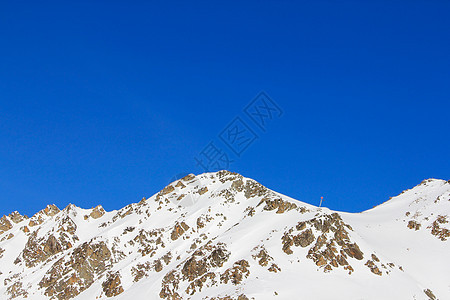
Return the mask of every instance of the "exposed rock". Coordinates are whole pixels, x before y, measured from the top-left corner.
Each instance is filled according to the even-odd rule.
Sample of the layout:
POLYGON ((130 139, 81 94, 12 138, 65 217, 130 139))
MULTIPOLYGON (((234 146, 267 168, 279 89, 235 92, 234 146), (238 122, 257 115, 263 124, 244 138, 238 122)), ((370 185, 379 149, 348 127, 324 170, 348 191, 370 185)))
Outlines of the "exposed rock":
POLYGON ((55 205, 48 205, 43 211, 44 214, 48 216, 54 216, 60 212, 60 209, 55 205))
POLYGON ((177 300, 183 300, 180 296, 177 291, 178 289, 179 280, 178 275, 176 270, 172 270, 165 275, 162 281, 162 286, 161 290, 159 294, 160 298, 166 299, 177 300))
POLYGON ((431 300, 436 300, 436 297, 430 289, 425 289, 424 292, 429 298, 431 300))
POLYGON ((77 226, 73 220, 68 216, 65 216, 59 223, 59 225, 57 231, 59 232, 63 232, 73 235, 76 233, 77 226))
POLYGON ((162 196, 166 195, 174 191, 175 190, 173 186, 171 185, 166 186, 163 190, 161 190, 159 194, 162 196))
POLYGON ((382 273, 372 260, 368 260, 365 264, 370 270, 373 273, 377 275, 382 276, 382 273))
POLYGON ((293 253, 291 247, 301 247, 305 248, 314 243, 314 245, 309 249, 306 257, 313 260, 318 267, 324 267, 325 272, 331 271, 333 267, 335 268, 342 266, 351 272, 353 269, 348 264, 346 258, 349 257, 359 260, 363 260, 363 254, 356 243, 351 243, 347 229, 352 229, 349 225, 344 223, 338 213, 332 213, 334 214, 321 216, 320 218, 313 218, 309 220, 300 222, 294 227, 285 232, 282 238, 282 250, 288 255, 293 253), (315 238, 312 228, 322 234, 315 238), (333 233, 332 238, 327 234, 333 233))
POLYGON ((299 234, 293 237, 293 241, 295 246, 300 246, 304 248, 305 247, 309 246, 315 239, 311 229, 306 229, 308 230, 303 231, 299 234))
POLYGON ((280 271, 281 271, 281 268, 277 266, 279 265, 274 264, 271 264, 271 265, 268 269, 268 271, 276 273, 280 271))
POLYGON ((192 257, 186 261, 181 271, 181 272, 188 281, 191 281, 207 272, 207 265, 205 260, 201 260, 197 261, 195 257, 192 257))
POLYGON ((447 216, 441 216, 441 215, 436 218, 436 220, 427 228, 431 228, 431 234, 435 235, 438 238, 443 241, 446 241, 449 237, 450 239, 450 231, 446 228, 441 227, 441 225, 448 223, 447 216))
POLYGON ((193 174, 189 174, 187 175, 180 180, 187 182, 188 181, 190 181, 195 178, 195 175, 193 174))
POLYGON ((210 261, 210 266, 215 267, 222 267, 223 263, 227 261, 230 255, 229 251, 226 250, 226 249, 219 247, 217 249, 213 250, 209 257, 208 258, 209 263, 210 261))
POLYGON ((12 221, 17 224, 18 223, 22 222, 24 220, 29 218, 26 216, 22 216, 19 212, 15 211, 11 213, 8 216, 11 220, 12 221))
POLYGON ((266 204, 263 209, 269 211, 277 209, 277 213, 283 213, 290 210, 297 208, 297 205, 288 201, 285 201, 280 198, 277 198, 273 199, 270 197, 264 197, 257 206, 258 206, 262 203, 266 203, 266 204))
POLYGON ((209 281, 215 283, 216 274, 213 272, 209 272, 192 281, 189 285, 186 290, 186 294, 187 293, 191 295, 195 294, 196 292, 200 292, 204 286, 207 281, 209 281))
POLYGON ((238 192, 242 192, 244 188, 244 180, 243 182, 242 178, 240 178, 238 179, 233 181, 231 186, 231 190, 232 189, 238 192))
POLYGON ((408 223, 407 227, 410 229, 415 229, 416 231, 420 229, 421 225, 422 224, 415 222, 417 221, 412 220, 411 219, 408 223))
MULTIPOLYGON (((46 240, 43 238, 37 239, 37 233, 35 230, 29 237, 25 247, 22 252, 21 256, 27 267, 32 267, 46 260, 50 257, 62 251, 63 249, 59 241, 55 237, 54 235, 50 235, 46 240)), ((20 259, 15 261, 20 262, 20 259)))
POLYGON ((250 272, 248 269, 249 265, 248 261, 244 260, 240 260, 236 262, 235 262, 232 268, 227 269, 220 277, 221 282, 226 284, 230 282, 235 285, 240 284, 243 280, 249 276, 250 272))
POLYGON ((376 261, 374 262, 379 262, 380 260, 378 258, 375 254, 371 254, 372 260, 376 261))
POLYGON ((101 217, 105 214, 105 211, 102 206, 98 205, 100 206, 95 207, 91 212, 89 216, 94 219, 97 219, 101 217))
POLYGON ((144 263, 146 264, 138 264, 134 267, 133 267, 131 271, 132 275, 134 278, 134 282, 137 282, 143 278, 143 277, 148 276, 148 274, 152 267, 150 263, 148 262, 144 263))
POLYGON ((206 193, 208 190, 208 188, 206 187, 202 187, 198 192, 198 194, 202 195, 206 193))
POLYGON ((180 223, 177 222, 175 225, 173 230, 171 234, 171 239, 173 240, 177 240, 180 236, 184 234, 184 232, 188 230, 189 228, 189 227, 184 221, 180 223))
POLYGON ((111 297, 116 296, 122 293, 124 290, 121 284, 120 276, 119 272, 115 272, 117 273, 109 274, 107 276, 107 280, 103 282, 102 287, 104 292, 107 297, 111 297))
POLYGON ((246 198, 250 198, 259 196, 263 196, 267 194, 269 191, 267 188, 255 181, 251 180, 247 180, 246 183, 246 185, 244 187, 244 194, 246 198))
POLYGON ((11 285, 7 287, 6 292, 11 298, 9 299, 13 299, 19 297, 27 298, 28 294, 28 293, 23 287, 23 285, 21 281, 16 281, 11 285))
POLYGON ((7 217, 8 216, 2 216, 4 217, 0 218, 0 234, 11 229, 13 226, 7 217))
POLYGON ((74 249, 70 256, 59 259, 47 272, 39 284, 40 288, 45 288, 44 294, 50 297, 54 297, 60 300, 72 298, 92 285, 96 276, 103 274, 111 265, 111 252, 104 242, 86 242, 74 249))
POLYGON ((186 292, 192 295, 197 292, 202 290, 205 284, 210 285, 216 284, 216 279, 215 269, 222 267, 224 263, 228 260, 230 254, 225 244, 221 243, 213 245, 209 242, 196 250, 191 257, 179 265, 173 270, 168 272, 164 277, 160 293, 160 297, 168 299, 178 299, 179 295, 177 291, 180 281, 188 282, 188 286, 186 292))
POLYGON ((180 179, 180 182, 179 180, 175 186, 176 187, 181 188, 182 189, 186 187, 186 186, 180 179))

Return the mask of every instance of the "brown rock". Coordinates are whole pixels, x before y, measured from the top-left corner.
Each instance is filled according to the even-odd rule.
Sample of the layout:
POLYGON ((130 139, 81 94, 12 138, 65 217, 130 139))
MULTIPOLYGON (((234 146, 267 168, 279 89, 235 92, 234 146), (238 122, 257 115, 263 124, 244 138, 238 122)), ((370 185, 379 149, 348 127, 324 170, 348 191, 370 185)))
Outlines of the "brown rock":
POLYGON ((120 276, 119 272, 117 272, 113 274, 109 274, 107 277, 107 280, 102 284, 103 290, 104 291, 106 296, 109 297, 117 296, 117 295, 121 294, 124 290, 121 284, 120 276))

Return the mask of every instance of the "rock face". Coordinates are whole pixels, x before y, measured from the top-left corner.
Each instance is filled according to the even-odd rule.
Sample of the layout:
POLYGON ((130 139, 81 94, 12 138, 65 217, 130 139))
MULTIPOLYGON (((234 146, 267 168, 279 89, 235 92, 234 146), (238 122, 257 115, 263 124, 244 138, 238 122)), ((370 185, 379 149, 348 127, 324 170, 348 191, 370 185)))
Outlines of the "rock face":
MULTIPOLYGON (((104 242, 95 243, 94 241, 89 243, 84 243, 72 251, 70 256, 59 259, 46 274, 39 284, 41 288, 45 288, 45 295, 51 297, 55 297, 59 299, 68 299, 72 298, 91 286, 98 277, 111 267, 111 252, 104 242)), ((120 279, 110 275, 106 282, 108 282, 106 288, 111 295, 117 292, 117 279, 120 286, 120 279), (109 289, 107 288, 112 286, 116 289, 109 289)))
POLYGON ((103 290, 104 291, 106 296, 108 297, 112 297, 116 296, 120 294, 124 291, 122 286, 121 285, 120 275, 119 272, 117 272, 113 274, 109 274, 107 277, 107 280, 102 284, 103 290))
POLYGON ((336 212, 297 201, 270 190, 255 181, 236 173, 222 171, 195 176, 191 174, 170 184, 154 196, 140 200, 117 211, 107 212, 100 206, 85 210, 70 204, 62 210, 51 204, 30 218, 15 212, 0 218, 0 299, 107 299, 254 299, 269 298, 292 299, 294 294, 306 299, 331 299, 337 296, 343 299, 363 299, 370 295, 378 299, 448 299, 450 294, 444 283, 450 280, 444 258, 423 256, 423 253, 450 253, 450 220, 450 182, 429 179, 416 187, 371 210, 358 214, 336 212), (416 267, 415 261, 421 261, 420 268, 416 267))
POLYGON ((0 219, 0 232, 2 233, 7 231, 11 229, 13 226, 10 221, 8 217, 4 216, 0 219))

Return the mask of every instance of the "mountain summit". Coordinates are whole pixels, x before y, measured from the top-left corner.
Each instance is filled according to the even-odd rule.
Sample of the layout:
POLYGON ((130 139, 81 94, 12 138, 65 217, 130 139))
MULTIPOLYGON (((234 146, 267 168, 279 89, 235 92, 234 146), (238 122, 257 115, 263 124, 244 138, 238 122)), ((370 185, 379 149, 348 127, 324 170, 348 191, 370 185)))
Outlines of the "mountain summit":
POLYGON ((51 204, 30 218, 15 212, 0 218, 0 298, 5 299, 179 299, 436 299, 450 299, 449 245, 450 182, 442 180, 430 179, 370 210, 360 213, 345 213, 317 207, 298 201, 268 189, 254 180, 226 171, 196 175, 191 174, 170 184, 154 196, 116 211, 107 212, 100 206, 90 209, 83 209, 71 204, 62 210, 51 204))

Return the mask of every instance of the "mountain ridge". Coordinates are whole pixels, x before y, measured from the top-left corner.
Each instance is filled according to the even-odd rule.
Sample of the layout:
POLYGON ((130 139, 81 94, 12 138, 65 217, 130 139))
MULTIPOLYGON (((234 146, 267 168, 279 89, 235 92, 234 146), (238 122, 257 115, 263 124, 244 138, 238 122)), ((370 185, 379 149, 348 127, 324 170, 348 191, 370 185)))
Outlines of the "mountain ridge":
POLYGON ((333 295, 340 298, 385 299, 409 298, 434 299, 450 295, 449 277, 445 272, 445 264, 437 264, 427 254, 431 253, 445 260, 448 254, 450 199, 450 183, 444 180, 429 179, 376 207, 360 213, 335 212, 324 207, 318 208, 270 190, 253 180, 227 170, 214 173, 191 174, 173 182, 152 197, 109 212, 99 206, 89 209, 83 209, 71 204, 62 210, 51 204, 29 218, 14 212, 0 219, 0 283, 0 293, 9 299, 26 297, 34 299, 74 299, 147 297, 169 299, 288 299, 301 292, 305 298, 326 299, 333 295), (332 288, 333 294, 319 287, 326 283, 332 288), (441 277, 430 276, 437 269, 441 277))

